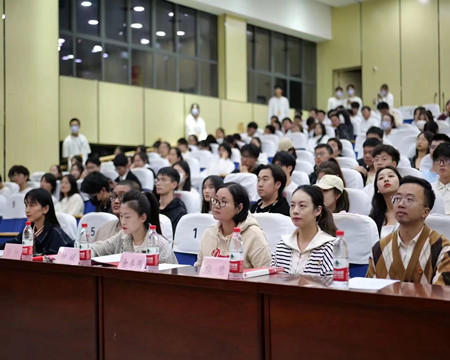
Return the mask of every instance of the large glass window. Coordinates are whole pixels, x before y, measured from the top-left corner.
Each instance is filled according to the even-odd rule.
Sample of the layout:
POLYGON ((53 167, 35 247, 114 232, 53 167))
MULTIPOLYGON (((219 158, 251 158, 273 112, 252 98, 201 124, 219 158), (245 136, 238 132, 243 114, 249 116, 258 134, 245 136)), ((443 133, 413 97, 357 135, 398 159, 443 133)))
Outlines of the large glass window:
POLYGON ((191 93, 217 97, 218 90, 217 49, 217 16, 162 0, 59 0, 60 36, 58 44, 60 58, 60 74, 65 75, 161 89, 191 93))
POLYGON ((289 99, 291 108, 310 108, 316 106, 316 44, 312 42, 271 31, 248 25, 247 30, 247 54, 248 76, 248 101, 266 104, 273 94, 274 85, 282 86, 284 95, 289 99))

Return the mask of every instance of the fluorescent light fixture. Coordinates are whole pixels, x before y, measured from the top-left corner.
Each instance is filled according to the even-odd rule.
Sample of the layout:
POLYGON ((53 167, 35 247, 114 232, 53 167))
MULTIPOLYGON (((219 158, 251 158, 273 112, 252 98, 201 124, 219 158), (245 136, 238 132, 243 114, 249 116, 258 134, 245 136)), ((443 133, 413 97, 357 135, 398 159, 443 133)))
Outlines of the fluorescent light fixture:
POLYGON ((60 45, 64 43, 65 43, 65 39, 63 38, 59 38, 58 40, 58 44, 60 44, 60 45))
POLYGON ((142 38, 141 40, 140 38, 140 42, 142 45, 146 45, 150 43, 150 40, 148 39, 142 38))
POLYGON ((169 12, 168 15, 169 17, 173 17, 174 16, 174 12, 169 12))
POLYGON ((142 6, 136 6, 132 9, 135 11, 138 12, 142 12, 146 9, 142 6))
POLYGON ((74 55, 72 54, 70 54, 68 55, 67 56, 68 59, 73 59, 74 57, 74 55))
POLYGON ((82 63, 82 60, 81 59, 77 59, 76 58, 75 63, 82 63))
POLYGON ((136 29, 140 29, 144 26, 140 23, 133 23, 129 26, 132 26, 130 27, 136 29))
POLYGON ((177 30, 177 35, 180 36, 184 36, 185 34, 185 32, 180 30, 178 32, 177 30))
POLYGON ((88 23, 90 25, 98 25, 99 21, 97 20, 91 19, 93 20, 89 20, 88 23))
POLYGON ((109 54, 108 53, 104 53, 103 56, 103 58, 108 58, 109 56, 109 54))
POLYGON ((167 34, 163 31, 158 31, 157 30, 156 35, 160 37, 163 37, 167 34))
POLYGON ((82 1, 81 4, 81 6, 85 7, 89 7, 93 4, 89 1, 82 1))
POLYGON ((102 49, 103 51, 102 46, 98 45, 94 45, 94 46, 91 51, 93 53, 97 53, 102 51, 102 49))
POLYGON ((429 3, 429 0, 419 0, 420 3, 425 4, 429 3))
POLYGON ((4 14, 2 14, 2 19, 3 21, 6 17, 6 15, 4 14))

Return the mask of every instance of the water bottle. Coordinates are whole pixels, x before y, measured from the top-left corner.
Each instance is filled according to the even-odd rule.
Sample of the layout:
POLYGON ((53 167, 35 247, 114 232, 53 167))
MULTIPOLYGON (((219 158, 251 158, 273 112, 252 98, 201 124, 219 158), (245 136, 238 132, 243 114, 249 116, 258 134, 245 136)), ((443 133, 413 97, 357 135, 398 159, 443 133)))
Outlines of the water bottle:
POLYGON ((349 272, 348 249, 347 244, 344 238, 344 231, 338 230, 336 233, 336 239, 334 243, 334 248, 333 253, 334 257, 333 264, 333 286, 338 289, 348 289, 349 276, 349 272))
POLYGON ((153 272, 158 271, 159 267, 159 237, 156 231, 156 226, 151 224, 150 228, 150 232, 147 239, 145 254, 146 252, 146 267, 147 271, 153 272))
POLYGON ((229 249, 230 257, 229 255, 230 260, 230 264, 229 279, 243 279, 243 261, 244 257, 243 252, 243 245, 241 236, 240 232, 240 228, 236 227, 233 232, 229 249))
POLYGON ((21 260, 24 261, 31 261, 33 260, 34 248, 34 234, 33 230, 31 226, 31 222, 27 221, 25 227, 23 231, 22 240, 22 251, 21 260))
POLYGON ((87 231, 88 224, 84 223, 83 223, 79 238, 78 239, 78 247, 80 250, 80 260, 79 264, 82 266, 91 266, 91 257, 90 240, 90 236, 88 230, 87 231))

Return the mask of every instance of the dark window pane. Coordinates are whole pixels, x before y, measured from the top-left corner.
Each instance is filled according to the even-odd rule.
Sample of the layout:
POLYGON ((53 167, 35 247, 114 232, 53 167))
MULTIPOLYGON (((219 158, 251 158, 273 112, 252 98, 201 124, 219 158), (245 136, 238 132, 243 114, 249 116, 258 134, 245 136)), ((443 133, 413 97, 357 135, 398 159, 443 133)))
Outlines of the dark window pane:
POLYGON ((200 93, 201 95, 217 97, 217 65, 215 64, 201 63, 200 67, 201 69, 201 86, 200 93))
MULTIPOLYGON (((105 6, 105 15, 106 37, 110 39, 121 41, 127 41, 127 0, 108 0, 105 6)), ((135 23, 131 25, 134 29, 135 28, 143 25, 139 23, 135 23)))
POLYGON ((293 38, 288 38, 289 70, 289 74, 292 76, 301 78, 301 57, 302 55, 301 40, 293 38))
POLYGON ((60 30, 71 30, 71 0, 59 0, 59 26, 60 30))
POLYGON ((255 34, 255 48, 256 52, 255 56, 256 60, 256 69, 270 71, 270 34, 268 30, 261 29, 257 28, 255 34))
POLYGON ((129 54, 127 48, 110 45, 106 45, 103 57, 104 57, 105 75, 105 81, 108 81, 117 83, 128 84, 128 60, 129 54))
POLYGON ((177 35, 178 41, 178 49, 179 53, 192 56, 196 56, 196 15, 195 11, 185 7, 179 6, 177 35))
POLYGON ((132 0, 132 4, 131 19, 132 24, 142 24, 142 28, 131 27, 132 38, 132 42, 136 44, 151 46, 151 11, 150 0, 132 0))
POLYGON ((253 63, 253 55, 254 35, 254 28, 253 26, 249 26, 248 25, 246 35, 247 33, 247 64, 248 68, 252 69, 254 68, 253 63))
POLYGON ((60 75, 73 76, 73 63, 75 59, 73 49, 72 37, 68 37, 61 34, 58 43, 59 51, 59 55, 60 75))
POLYGON ((278 73, 286 74, 286 45, 285 36, 281 34, 277 33, 273 33, 273 43, 272 50, 274 61, 274 71, 278 73))
POLYGON ((155 54, 154 59, 156 67, 156 88, 166 90, 176 91, 176 82, 175 61, 173 56, 162 54, 155 54))
POLYGON ((77 32, 93 35, 100 36, 99 9, 99 0, 91 0, 89 1, 77 1, 76 13, 77 19, 77 32))
POLYGON ((248 82, 247 86, 248 92, 248 102, 255 102, 255 75, 253 72, 249 71, 248 72, 248 82))
POLYGON ((267 104, 269 99, 270 99, 272 93, 271 88, 271 77, 268 75, 260 74, 256 74, 256 102, 258 103, 267 104))
POLYGON ((304 109, 310 109, 316 107, 316 85, 304 84, 303 87, 303 92, 304 90, 303 96, 304 100, 302 105, 304 109))
POLYGON ((86 40, 78 38, 76 44, 76 53, 77 57, 76 64, 76 75, 81 78, 101 80, 101 65, 102 47, 100 42, 86 40))
POLYGON ((179 91, 182 92, 193 93, 197 93, 197 62, 193 60, 187 59, 183 59, 179 58, 179 91))
POLYGON ((217 60, 217 17, 213 15, 207 14, 202 12, 198 12, 197 19, 199 26, 199 57, 212 60, 217 60))
POLYGON ((142 86, 147 87, 153 87, 152 78, 153 80, 153 73, 152 69, 153 65, 153 54, 150 52, 133 50, 132 55, 132 85, 142 86))
POLYGON ((290 81, 289 86, 290 92, 289 97, 290 107, 293 108, 299 109, 303 108, 302 103, 302 85, 300 82, 290 81))
POLYGON ((163 1, 156 1, 156 48, 165 50, 170 51, 174 51, 174 23, 175 19, 174 8, 173 4, 163 1))
POLYGON ((308 81, 315 81, 316 77, 316 44, 315 44, 311 42, 304 42, 304 79, 308 81))

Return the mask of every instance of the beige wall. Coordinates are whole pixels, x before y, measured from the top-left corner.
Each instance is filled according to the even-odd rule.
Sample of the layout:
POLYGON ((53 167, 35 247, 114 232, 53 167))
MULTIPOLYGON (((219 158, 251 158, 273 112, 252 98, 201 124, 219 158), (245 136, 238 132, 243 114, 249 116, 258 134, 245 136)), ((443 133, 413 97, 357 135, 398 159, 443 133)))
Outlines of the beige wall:
POLYGON ((445 40, 440 42, 440 73, 441 77, 440 81, 441 89, 441 94, 440 96, 442 108, 450 97, 450 42, 448 38, 450 33, 450 0, 439 0, 440 9, 439 7, 440 25, 440 33, 441 39, 445 40))

